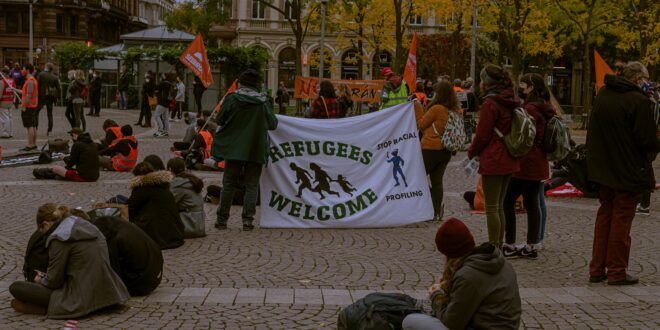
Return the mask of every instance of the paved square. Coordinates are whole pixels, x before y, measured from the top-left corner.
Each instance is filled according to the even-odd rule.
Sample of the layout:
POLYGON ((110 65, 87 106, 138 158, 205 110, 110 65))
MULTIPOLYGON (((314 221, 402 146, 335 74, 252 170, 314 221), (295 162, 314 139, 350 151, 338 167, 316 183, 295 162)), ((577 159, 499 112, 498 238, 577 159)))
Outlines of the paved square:
MULTIPOLYGON (((149 296, 131 299, 126 306, 116 307, 79 320, 79 329, 140 329, 144 328, 221 329, 312 329, 335 328, 337 314, 342 307, 373 291, 402 292, 421 298, 425 296, 426 289, 442 271, 444 261, 435 248, 433 238, 439 223, 427 222, 399 228, 350 230, 346 229, 309 230, 265 229, 243 232, 240 228, 240 209, 234 207, 227 232, 213 229, 215 205, 206 204, 208 237, 188 240, 180 249, 163 251, 165 261, 164 278, 160 287, 149 296)), ((548 220, 545 247, 537 260, 512 260, 518 276, 523 304, 523 327, 537 329, 660 329, 660 281, 659 268, 660 198, 657 193, 652 196, 652 215, 635 219, 632 231, 633 244, 631 255, 630 272, 641 277, 639 286, 618 288, 589 284, 587 279, 597 201, 588 199, 548 199, 548 220)), ((0 169, 0 329, 63 328, 65 322, 15 313, 10 306, 9 284, 22 277, 23 254, 30 234, 34 231, 36 208, 43 203, 54 202, 87 209, 93 203, 118 194, 128 194, 130 174, 102 172, 98 182, 85 184, 60 181, 38 181, 31 178, 34 166, 0 169)), ((462 198, 463 191, 474 189, 475 180, 466 178, 457 166, 465 155, 460 153, 452 161, 445 177, 446 217, 453 216, 466 221, 477 241, 487 240, 485 216, 471 213, 462 198)), ((141 159, 150 154, 157 154, 167 161, 171 143, 183 136, 185 124, 173 122, 171 137, 163 139, 153 138, 147 129, 137 129, 141 159)), ((110 118, 122 124, 135 122, 138 112, 103 109, 101 118, 87 118, 88 127, 94 138, 100 138, 103 119, 110 118)), ((16 132, 13 139, 0 141, 5 156, 26 145, 25 132, 21 129, 19 114, 14 112, 16 132)), ((67 125, 61 108, 56 108, 54 137, 66 138, 67 125)), ((222 173, 199 172, 206 185, 221 183, 222 173)), ((45 115, 41 113, 39 144, 44 142, 45 115)), ((519 238, 526 229, 525 221, 520 219, 519 238)), ((660 175, 660 162, 656 162, 653 169, 660 175)))

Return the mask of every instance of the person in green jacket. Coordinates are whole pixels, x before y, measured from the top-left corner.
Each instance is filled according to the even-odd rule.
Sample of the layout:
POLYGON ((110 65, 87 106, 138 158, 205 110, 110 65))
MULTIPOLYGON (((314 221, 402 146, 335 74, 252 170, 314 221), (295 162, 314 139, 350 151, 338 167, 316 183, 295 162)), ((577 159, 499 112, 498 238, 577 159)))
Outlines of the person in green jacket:
POLYGON ((227 95, 220 109, 216 122, 220 128, 214 136, 211 153, 214 158, 226 160, 223 179, 223 187, 217 212, 216 228, 222 230, 226 229, 233 197, 236 189, 241 182, 245 185, 245 191, 242 215, 243 225, 243 230, 252 230, 258 194, 258 186, 262 168, 266 164, 269 144, 268 135, 268 130, 273 130, 277 128, 278 121, 273 111, 272 105, 267 95, 258 91, 257 87, 260 81, 260 75, 256 70, 248 69, 241 74, 238 80, 238 88, 232 93, 227 95))

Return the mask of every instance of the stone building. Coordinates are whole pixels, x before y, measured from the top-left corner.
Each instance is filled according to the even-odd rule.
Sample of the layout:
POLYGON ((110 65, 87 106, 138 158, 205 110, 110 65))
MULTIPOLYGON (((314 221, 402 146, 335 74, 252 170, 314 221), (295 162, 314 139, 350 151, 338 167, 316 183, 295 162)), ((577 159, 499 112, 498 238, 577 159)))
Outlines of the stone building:
MULTIPOLYGON (((111 45, 117 43, 120 35, 146 27, 138 18, 138 0, 33 0, 33 55, 35 64, 41 65, 53 59, 52 46, 58 42, 67 41, 85 41, 95 45, 102 46, 111 45)), ((28 62, 29 38, 29 0, 0 0, 0 64, 5 65, 11 65, 16 62, 23 64, 28 62)))
POLYGON ((149 27, 163 26, 165 23, 164 19, 166 15, 172 12, 174 5, 174 0, 139 0, 139 15, 141 22, 145 23, 149 27))

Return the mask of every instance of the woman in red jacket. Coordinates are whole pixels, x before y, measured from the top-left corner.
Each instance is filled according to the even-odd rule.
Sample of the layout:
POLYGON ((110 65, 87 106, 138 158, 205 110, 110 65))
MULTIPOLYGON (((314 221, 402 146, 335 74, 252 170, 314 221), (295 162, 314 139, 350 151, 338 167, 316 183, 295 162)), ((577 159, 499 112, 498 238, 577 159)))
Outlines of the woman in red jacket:
POLYGON ((537 258, 537 252, 535 244, 539 243, 540 235, 541 213, 539 199, 540 182, 549 177, 549 165, 546 154, 540 147, 544 135, 544 131, 547 120, 556 115, 556 111, 551 103, 552 96, 542 76, 532 72, 521 77, 519 87, 519 96, 524 99, 524 109, 535 119, 536 133, 534 144, 528 153, 520 159, 520 171, 514 174, 510 181, 504 201, 504 210, 506 221, 506 243, 503 247, 503 252, 506 257, 520 256, 528 258, 537 258), (515 247, 516 233, 516 222, 515 205, 517 198, 521 195, 523 196, 524 204, 527 213, 528 227, 526 246, 519 250, 515 247))
POLYGON ((479 172, 482 176, 483 187, 488 228, 489 242, 498 247, 503 245, 505 229, 505 219, 503 205, 507 187, 512 174, 518 172, 520 168, 518 160, 509 154, 503 141, 495 132, 495 127, 504 135, 508 134, 511 129, 513 109, 520 105, 520 101, 514 94, 512 81, 507 72, 498 66, 489 64, 481 72, 481 91, 484 96, 482 105, 480 109, 480 116, 475 137, 468 151, 468 158, 479 157, 480 163, 479 172))

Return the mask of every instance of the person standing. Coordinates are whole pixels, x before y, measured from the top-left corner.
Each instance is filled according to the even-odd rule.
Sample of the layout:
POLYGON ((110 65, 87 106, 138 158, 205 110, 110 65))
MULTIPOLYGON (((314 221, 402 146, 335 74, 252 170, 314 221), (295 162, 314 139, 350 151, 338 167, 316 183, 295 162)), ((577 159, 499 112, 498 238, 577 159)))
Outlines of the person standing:
POLYGON ((339 103, 335 91, 333 84, 329 79, 321 81, 319 94, 315 101, 312 103, 310 111, 311 118, 324 119, 338 118, 340 111, 339 103))
POLYGON ((431 183, 431 194, 434 211, 434 220, 441 220, 444 212, 443 199, 443 179, 446 168, 451 159, 452 153, 444 147, 441 141, 447 123, 449 118, 449 111, 457 111, 459 106, 458 100, 450 82, 444 80, 434 85, 434 97, 429 104, 429 110, 425 113, 420 101, 415 107, 415 113, 418 129, 423 132, 423 137, 421 141, 424 164, 426 172, 430 177, 431 183))
POLYGON ((179 122, 182 117, 183 108, 185 100, 185 92, 186 88, 183 79, 180 75, 177 75, 176 80, 176 93, 175 100, 176 104, 173 113, 172 111, 171 119, 175 119, 175 116, 179 122))
POLYGON ((40 111, 45 105, 47 112, 48 124, 47 135, 51 134, 53 127, 53 105, 61 93, 59 80, 53 73, 53 63, 47 63, 44 68, 44 71, 40 73, 38 77, 39 93, 39 107, 40 111))
POLYGON ((503 204, 509 182, 512 174, 520 170, 520 162, 509 153, 502 138, 494 132, 497 128, 504 136, 511 131, 513 114, 513 110, 520 105, 520 101, 514 94, 512 81, 507 72, 500 67, 489 63, 481 72, 481 90, 484 96, 484 100, 480 109, 481 114, 477 126, 477 131, 473 141, 468 150, 468 158, 472 159, 478 156, 480 161, 479 172, 482 176, 483 188, 488 229, 489 242, 498 247, 502 247, 505 233, 505 218, 503 204))
POLYGON ((211 153, 217 159, 225 159, 225 170, 223 178, 223 188, 217 212, 216 228, 222 230, 226 229, 235 190, 239 183, 239 178, 243 172, 245 191, 242 218, 244 230, 252 230, 254 227, 252 223, 256 212, 256 202, 258 194, 258 186, 262 168, 267 161, 268 139, 267 131, 276 129, 278 121, 268 100, 268 96, 256 90, 260 80, 260 75, 256 70, 248 69, 241 74, 238 80, 239 85, 236 91, 226 96, 215 122, 221 127, 214 137, 211 153))
POLYGON ((73 108, 73 128, 80 128, 82 122, 82 130, 86 132, 86 123, 84 109, 84 103, 85 95, 88 94, 87 90, 88 88, 84 81, 84 72, 81 70, 76 70, 75 72, 74 79, 71 83, 68 88, 68 92, 73 108))
POLYGON ((120 75, 118 83, 118 88, 120 100, 119 101, 119 110, 127 110, 128 101, 127 96, 128 98, 128 92, 131 80, 131 75, 127 71, 125 67, 122 67, 120 71, 120 75))
POLYGON ((170 82, 166 73, 162 73, 160 81, 156 88, 156 93, 158 104, 156 105, 155 114, 154 112, 157 128, 157 132, 155 132, 153 136, 156 137, 169 136, 169 120, 170 91, 172 87, 170 82))
POLYGON ((135 125, 145 127, 151 127, 151 121, 152 107, 154 106, 150 100, 155 96, 155 87, 156 87, 153 75, 154 74, 150 71, 145 74, 145 79, 142 87, 141 96, 142 94, 141 110, 140 115, 138 121, 135 125), (143 118, 144 120, 144 124, 142 124, 143 118))
POLYGON ((95 70, 90 70, 89 88, 89 92, 90 108, 88 115, 90 116, 99 117, 100 115, 101 104, 100 104, 102 85, 102 81, 99 73, 95 70))
POLYGON ((193 85, 193 91, 195 102, 198 117, 202 116, 201 115, 202 109, 202 97, 206 89, 206 88, 199 77, 195 76, 194 78, 193 85))
POLYGON ((279 87, 279 88, 276 93, 276 100, 279 106, 279 114, 281 115, 285 115, 289 102, 290 98, 289 97, 289 93, 285 85, 284 81, 281 81, 279 87))
POLYGON ((21 108, 21 116, 23 124, 27 131, 28 139, 27 146, 19 150, 24 152, 36 150, 37 149, 36 142, 37 138, 38 116, 38 82, 33 75, 34 71, 34 68, 32 64, 28 64, 25 68, 27 76, 26 80, 22 87, 21 108))
POLYGON ((381 98, 381 109, 404 103, 408 101, 408 97, 410 93, 409 87, 405 81, 399 76, 394 74, 391 68, 386 67, 381 70, 381 75, 387 80, 383 88, 381 98))
POLYGON ((353 102, 352 98, 351 91, 347 84, 342 83, 338 85, 339 91, 339 96, 338 100, 340 109, 339 110, 339 116, 337 117, 343 118, 348 116, 352 112, 353 108, 353 102))
POLYGON ((551 102, 552 95, 541 75, 533 73, 523 75, 520 80, 518 96, 524 99, 524 109, 534 118, 536 133, 533 146, 527 154, 520 159, 520 171, 513 174, 508 186, 503 206, 506 222, 506 242, 503 246, 503 253, 505 257, 512 257, 519 256, 534 259, 538 256, 537 245, 540 241, 542 214, 539 195, 542 181, 549 178, 549 164, 546 154, 541 148, 547 121, 554 117, 557 113, 551 102), (527 240, 524 248, 518 249, 515 244, 516 238, 516 202, 521 195, 527 215, 527 240))
POLYGON ((14 107, 13 100, 14 102, 14 93, 15 83, 12 77, 11 79, 9 68, 5 67, 2 71, 3 76, 0 80, 0 138, 11 138, 13 135, 12 110, 14 107))
POLYGON ((629 62, 621 71, 619 76, 606 75, 604 88, 599 91, 590 117, 587 134, 587 163, 589 180, 600 184, 599 200, 600 204, 595 223, 592 259, 589 266, 590 282, 601 282, 607 280, 609 285, 630 285, 638 283, 638 278, 627 273, 631 243, 630 232, 635 213, 636 206, 639 202, 643 191, 654 188, 655 181, 652 163, 660 148, 657 136, 657 129, 650 106, 650 100, 641 87, 648 78, 648 71, 641 62, 629 62))

